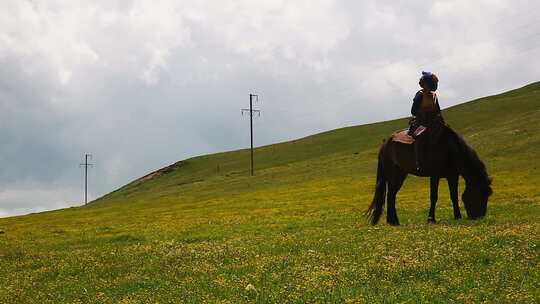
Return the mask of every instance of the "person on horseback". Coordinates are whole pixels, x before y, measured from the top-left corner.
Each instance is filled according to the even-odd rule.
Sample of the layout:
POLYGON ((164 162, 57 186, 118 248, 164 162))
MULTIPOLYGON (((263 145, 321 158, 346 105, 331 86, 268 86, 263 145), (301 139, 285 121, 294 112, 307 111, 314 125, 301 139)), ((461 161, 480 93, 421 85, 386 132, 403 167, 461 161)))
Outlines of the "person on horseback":
POLYGON ((424 148, 424 138, 415 134, 416 129, 421 125, 428 128, 429 132, 433 133, 434 129, 438 123, 442 123, 443 121, 437 95, 435 92, 438 87, 438 77, 434 74, 430 72, 422 72, 422 75, 419 81, 419 84, 422 89, 418 91, 413 99, 413 104, 411 109, 412 119, 411 118, 408 134, 416 140, 414 144, 415 150, 416 168, 418 172, 423 171, 422 164, 424 148))

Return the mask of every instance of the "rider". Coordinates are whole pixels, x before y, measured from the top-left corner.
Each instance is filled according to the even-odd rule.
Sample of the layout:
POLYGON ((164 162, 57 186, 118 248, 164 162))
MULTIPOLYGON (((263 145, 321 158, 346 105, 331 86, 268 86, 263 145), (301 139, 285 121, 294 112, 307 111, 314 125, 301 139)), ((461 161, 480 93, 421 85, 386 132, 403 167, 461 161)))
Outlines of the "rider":
POLYGON ((422 72, 422 75, 419 81, 419 84, 422 89, 417 92, 413 100, 413 104, 411 110, 411 114, 413 115, 408 134, 415 138, 415 153, 416 167, 417 171, 422 171, 423 143, 422 137, 416 137, 414 133, 420 125, 426 126, 430 130, 434 125, 435 120, 442 121, 441 112, 437 96, 435 92, 438 87, 438 78, 435 74, 428 72, 422 72))

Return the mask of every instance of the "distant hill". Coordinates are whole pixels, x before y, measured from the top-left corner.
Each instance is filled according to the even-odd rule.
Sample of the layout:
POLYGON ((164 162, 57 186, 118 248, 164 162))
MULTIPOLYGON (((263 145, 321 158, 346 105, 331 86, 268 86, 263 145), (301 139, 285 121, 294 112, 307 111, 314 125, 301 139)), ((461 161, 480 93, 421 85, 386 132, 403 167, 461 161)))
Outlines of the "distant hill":
MULTIPOLYGON (((297 176, 297 166, 314 166, 307 176, 298 176, 301 180, 312 177, 316 178, 317 174, 344 174, 343 170, 354 170, 356 176, 373 174, 374 154, 377 150, 382 139, 395 130, 407 127, 407 118, 390 121, 338 129, 287 142, 257 148, 255 152, 257 176, 253 181, 264 180, 266 184, 271 181, 266 178, 268 174, 276 175, 297 176), (318 171, 315 164, 332 162, 331 168, 325 168, 323 172, 318 171)), ((482 98, 446 109, 442 112, 449 124, 461 133, 480 154, 488 157, 493 155, 506 156, 515 158, 519 155, 508 155, 512 150, 524 156, 538 152, 538 137, 534 131, 538 124, 540 104, 540 81, 516 90, 493 96, 482 98)), ((216 190, 223 187, 223 194, 235 192, 228 186, 246 178, 249 173, 249 149, 201 156, 181 161, 145 176, 96 201, 100 203, 122 201, 128 198, 134 200, 145 200, 156 197, 166 198, 162 191, 174 197, 173 185, 177 185, 181 192, 189 191, 191 184, 197 184, 196 188, 200 190, 209 189, 216 190)))

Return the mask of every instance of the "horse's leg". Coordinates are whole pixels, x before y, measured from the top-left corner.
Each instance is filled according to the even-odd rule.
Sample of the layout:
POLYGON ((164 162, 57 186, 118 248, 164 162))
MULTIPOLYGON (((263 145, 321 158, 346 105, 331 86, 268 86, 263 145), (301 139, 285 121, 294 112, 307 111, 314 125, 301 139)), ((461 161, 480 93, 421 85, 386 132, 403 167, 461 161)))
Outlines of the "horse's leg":
POLYGON ((461 215, 459 206, 458 191, 458 183, 459 177, 460 176, 456 175, 455 176, 451 176, 447 177, 451 201, 452 201, 454 216, 455 219, 461 219, 461 215))
POLYGON ((440 177, 430 177, 430 199, 431 203, 428 218, 428 222, 432 223, 436 223, 435 217, 435 213, 436 205, 438 198, 438 189, 440 177))
POLYGON ((400 189, 407 175, 407 174, 403 172, 396 167, 393 175, 392 173, 392 178, 388 180, 387 205, 387 222, 391 225, 400 225, 396 210, 396 197, 397 193, 400 189))

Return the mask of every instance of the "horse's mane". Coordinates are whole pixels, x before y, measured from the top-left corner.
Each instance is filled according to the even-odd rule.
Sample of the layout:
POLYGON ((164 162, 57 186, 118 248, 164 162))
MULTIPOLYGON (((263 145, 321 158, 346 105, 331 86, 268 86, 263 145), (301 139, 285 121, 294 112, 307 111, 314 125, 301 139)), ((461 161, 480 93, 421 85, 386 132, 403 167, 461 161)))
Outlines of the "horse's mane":
POLYGON ((448 126, 447 127, 449 139, 456 144, 454 148, 458 150, 454 152, 460 153, 458 157, 463 160, 463 174, 465 178, 468 178, 475 182, 478 182, 484 190, 488 196, 492 194, 491 184, 492 180, 489 176, 485 165, 483 161, 479 158, 477 153, 467 144, 463 137, 456 132, 448 126))

